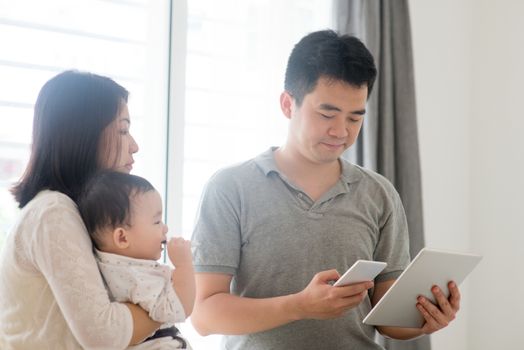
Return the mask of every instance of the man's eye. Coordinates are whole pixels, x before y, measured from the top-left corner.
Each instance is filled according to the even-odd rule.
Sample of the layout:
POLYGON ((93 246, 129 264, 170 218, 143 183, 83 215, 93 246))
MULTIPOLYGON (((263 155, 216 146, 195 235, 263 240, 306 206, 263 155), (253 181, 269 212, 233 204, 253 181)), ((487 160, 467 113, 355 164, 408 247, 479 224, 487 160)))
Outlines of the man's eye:
POLYGON ((326 119, 330 119, 334 118, 334 116, 326 115, 321 113, 321 116, 326 119))

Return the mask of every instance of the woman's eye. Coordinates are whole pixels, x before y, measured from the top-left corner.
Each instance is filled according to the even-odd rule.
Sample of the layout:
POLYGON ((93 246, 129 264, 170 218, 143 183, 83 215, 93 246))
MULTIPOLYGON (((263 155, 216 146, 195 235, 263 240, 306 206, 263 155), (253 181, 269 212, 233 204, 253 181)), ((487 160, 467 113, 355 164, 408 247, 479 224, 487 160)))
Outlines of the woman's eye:
POLYGON ((120 129, 120 134, 123 135, 127 135, 129 134, 129 130, 125 129, 121 130, 120 129))

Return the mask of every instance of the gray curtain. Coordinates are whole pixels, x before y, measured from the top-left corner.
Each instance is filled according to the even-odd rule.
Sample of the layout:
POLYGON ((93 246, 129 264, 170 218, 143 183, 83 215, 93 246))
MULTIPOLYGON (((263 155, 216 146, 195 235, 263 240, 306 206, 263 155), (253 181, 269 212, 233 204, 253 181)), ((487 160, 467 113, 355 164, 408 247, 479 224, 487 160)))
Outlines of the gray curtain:
MULTIPOLYGON (((357 36, 363 41, 373 54, 378 70, 377 79, 367 107, 367 114, 358 142, 343 156, 351 161, 382 174, 393 183, 400 195, 407 215, 410 239, 410 253, 413 258, 424 245, 421 181, 416 116, 415 93, 411 36, 408 4, 408 0, 335 0, 334 7, 335 29, 339 32, 357 36)), ((379 340, 389 350, 430 350, 429 337, 423 337, 412 341, 398 341, 380 338, 379 340)))

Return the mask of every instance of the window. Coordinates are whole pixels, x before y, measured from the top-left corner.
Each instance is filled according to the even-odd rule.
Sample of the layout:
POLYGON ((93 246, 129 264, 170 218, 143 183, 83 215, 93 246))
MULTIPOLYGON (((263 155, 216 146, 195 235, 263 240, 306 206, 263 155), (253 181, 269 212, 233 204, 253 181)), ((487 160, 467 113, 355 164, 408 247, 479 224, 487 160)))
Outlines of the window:
MULTIPOLYGON (((305 33, 329 27, 331 22, 330 2, 322 0, 187 0, 76 0, 28 0, 0 1, 0 126, 0 246, 6 232, 16 217, 17 209, 8 189, 20 176, 28 159, 31 137, 32 109, 39 90, 46 80, 66 69, 75 68, 110 76, 130 91, 129 109, 132 116, 132 132, 140 147, 133 173, 146 177, 164 195, 170 234, 190 236, 201 191, 208 178, 221 167, 253 157, 274 145, 280 145, 285 139, 288 125, 279 108, 279 96, 283 88, 285 66, 292 47, 305 33)), ((189 321, 179 326, 195 349, 212 349, 218 342, 218 336, 200 337, 192 328, 189 321)))
MULTIPOLYGON (((176 227, 186 238, 190 238, 201 191, 208 178, 221 167, 252 158, 272 146, 278 146, 284 142, 287 132, 287 121, 280 110, 279 97, 283 89, 285 68, 292 47, 301 37, 311 31, 328 28, 331 23, 331 9, 328 2, 321 0, 227 0, 218 2, 211 0, 192 0, 187 2, 187 46, 183 153, 176 156, 183 158, 181 174, 183 174, 181 223, 171 223, 170 228, 176 227)), ((189 323, 179 324, 182 333, 187 337, 194 348, 211 349, 219 342, 219 336, 199 337, 189 323)), ((171 181, 181 181, 170 177, 171 181)), ((168 218, 177 215, 171 213, 168 218)))
POLYGON ((292 47, 301 37, 311 31, 328 28, 331 20, 331 8, 322 0, 297 0, 289 1, 267 0, 230 0, 217 2, 210 0, 190 0, 188 4, 188 25, 187 42, 183 171, 183 204, 182 231, 185 237, 190 237, 196 209, 203 185, 216 170, 227 165, 254 157, 271 146, 279 145, 286 139, 287 123, 280 110, 279 97, 283 89, 285 67, 292 47))
POLYGON ((63 70, 74 68, 109 76, 125 87, 130 91, 129 107, 132 118, 132 132, 141 148, 136 157, 135 173, 143 175, 150 180, 161 193, 165 192, 167 101, 169 30, 169 0, 78 0, 74 2, 63 0, 46 1, 34 0, 0 1, 0 40, 2 47, 0 54, 0 144, 0 247, 8 229, 12 225, 17 213, 16 205, 8 189, 21 175, 28 160, 32 128, 33 106, 39 90, 46 81, 63 70))

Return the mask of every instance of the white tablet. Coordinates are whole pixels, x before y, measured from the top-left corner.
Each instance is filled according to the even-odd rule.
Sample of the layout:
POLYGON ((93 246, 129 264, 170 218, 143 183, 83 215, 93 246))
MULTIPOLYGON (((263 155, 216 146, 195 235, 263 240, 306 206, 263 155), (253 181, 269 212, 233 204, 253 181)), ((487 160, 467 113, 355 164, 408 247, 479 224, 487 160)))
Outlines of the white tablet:
POLYGON ((419 328, 424 324, 424 318, 416 307, 417 297, 422 295, 435 303, 435 299, 431 291, 432 286, 437 285, 449 297, 449 292, 447 286, 448 282, 454 281, 458 286, 481 260, 481 256, 477 255, 443 251, 424 248, 417 255, 395 282, 363 320, 365 324, 387 326, 419 328))

